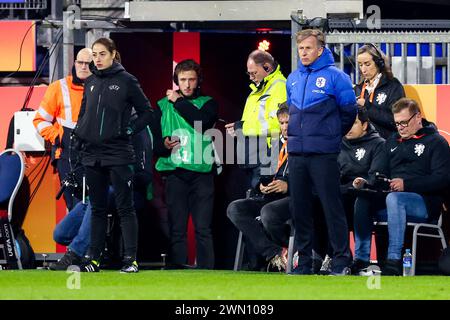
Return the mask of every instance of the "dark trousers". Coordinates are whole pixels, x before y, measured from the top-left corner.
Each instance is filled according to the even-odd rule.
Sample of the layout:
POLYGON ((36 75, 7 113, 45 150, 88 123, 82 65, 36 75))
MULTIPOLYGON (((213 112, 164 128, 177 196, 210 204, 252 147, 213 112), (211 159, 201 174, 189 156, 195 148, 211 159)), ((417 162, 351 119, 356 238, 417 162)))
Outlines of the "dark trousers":
POLYGON ((294 221, 294 225, 296 230, 295 243, 299 253, 299 266, 310 266, 311 264, 314 232, 313 187, 323 207, 328 233, 329 240, 333 251, 333 265, 338 266, 349 265, 351 257, 349 248, 348 229, 345 213, 341 198, 339 177, 340 179, 340 174, 337 161, 337 154, 309 155, 299 155, 289 154, 289 184, 291 199, 291 210, 294 221))
POLYGON ((187 239, 187 230, 189 214, 192 215, 195 230, 197 263, 197 267, 204 269, 212 269, 214 266, 214 251, 211 226, 212 222, 214 199, 214 190, 213 175, 209 173, 199 173, 189 172, 190 179, 186 180, 174 174, 167 175, 166 184, 166 199, 169 217, 170 235, 170 250, 169 259, 172 264, 177 265, 184 265, 188 263, 187 239))
POLYGON ((134 261, 136 259, 138 232, 137 220, 134 206, 133 193, 133 168, 127 165, 102 167, 97 165, 95 166, 86 166, 86 177, 89 190, 89 197, 92 207, 91 230, 91 242, 88 253, 94 260, 99 259, 103 248, 104 250, 107 224, 108 190, 110 182, 114 191, 116 207, 122 233, 124 246, 124 262, 134 261))
MULTIPOLYGON (((318 221, 315 221, 315 230, 318 234, 316 239, 320 245, 316 251, 323 258, 327 253, 332 258, 333 252, 330 242, 328 240, 328 234, 324 216, 323 212, 320 212, 318 221), (325 243, 325 246, 322 244, 325 243)), ((353 224, 354 219, 353 217, 354 213, 354 209, 356 198, 356 196, 348 193, 342 193, 341 189, 342 200, 344 208, 346 215, 347 224, 349 231, 354 231, 353 224)), ((315 211, 315 218, 317 217, 317 213, 315 211)), ((320 206, 319 210, 323 211, 320 206)))
POLYGON ((290 198, 288 197, 281 198, 283 199, 273 201, 267 204, 262 208, 260 212, 261 216, 261 221, 265 230, 273 241, 280 246, 287 248, 289 243, 290 230, 290 226, 287 222, 291 217, 289 209, 290 198))
MULTIPOLYGON (((280 204, 278 202, 282 200, 270 202, 261 198, 238 199, 230 203, 227 209, 227 216, 233 223, 243 234, 250 242, 257 253, 261 255, 268 261, 277 254, 281 253, 282 249, 281 245, 274 242, 264 229, 263 224, 255 219, 256 217, 261 215, 261 220, 263 219, 262 214, 264 212, 266 216, 264 221, 271 220, 275 220, 274 216, 278 214, 282 217, 287 212, 288 217, 282 223, 284 227, 286 222, 289 218, 289 209, 288 202, 284 201, 280 204), (267 206, 271 206, 270 207, 266 209, 267 206)), ((282 235, 277 238, 283 238, 282 235)), ((285 229, 280 232, 284 233, 285 229)))

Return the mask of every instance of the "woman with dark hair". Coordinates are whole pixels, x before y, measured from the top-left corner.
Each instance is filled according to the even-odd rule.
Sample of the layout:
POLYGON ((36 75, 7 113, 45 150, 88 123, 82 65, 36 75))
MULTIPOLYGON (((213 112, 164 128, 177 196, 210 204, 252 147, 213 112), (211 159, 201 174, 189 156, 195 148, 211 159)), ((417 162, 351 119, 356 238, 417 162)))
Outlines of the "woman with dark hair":
POLYGON ((391 107, 396 101, 406 96, 402 84, 393 75, 387 58, 374 44, 365 44, 358 50, 357 61, 362 77, 362 81, 354 87, 358 105, 366 108, 371 122, 383 138, 388 138, 392 133, 396 132, 396 128, 392 112, 391 107))
POLYGON ((91 243, 84 261, 80 269, 85 272, 99 272, 99 261, 105 241, 107 222, 107 208, 108 190, 110 183, 114 191, 116 207, 120 222, 124 245, 123 267, 120 271, 127 273, 138 272, 138 266, 136 260, 138 227, 133 200, 133 165, 135 161, 135 154, 131 140, 131 136, 145 128, 152 119, 152 110, 149 101, 143 92, 136 78, 127 72, 120 63, 120 56, 113 40, 106 38, 101 38, 92 43, 93 61, 90 66, 93 75, 86 80, 82 104, 75 134, 82 142, 81 161, 85 168, 90 200, 92 206, 91 231, 91 243), (137 115, 136 120, 131 120, 133 109, 137 115))

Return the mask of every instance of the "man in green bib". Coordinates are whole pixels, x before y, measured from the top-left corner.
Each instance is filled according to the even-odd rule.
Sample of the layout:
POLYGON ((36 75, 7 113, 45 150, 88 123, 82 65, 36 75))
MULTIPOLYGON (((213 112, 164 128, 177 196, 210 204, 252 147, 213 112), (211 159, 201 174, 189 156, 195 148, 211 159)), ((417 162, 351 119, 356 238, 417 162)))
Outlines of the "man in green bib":
POLYGON ((197 268, 210 269, 214 268, 214 254, 211 227, 213 210, 214 188, 212 169, 214 161, 213 147, 211 137, 204 132, 213 127, 218 117, 218 103, 210 97, 202 95, 200 89, 202 78, 201 66, 192 59, 181 61, 176 67, 174 73, 174 83, 179 86, 179 90, 168 89, 165 97, 158 101, 156 113, 160 118, 156 125, 161 127, 155 130, 155 144, 160 145, 161 155, 156 164, 156 169, 161 172, 165 180, 166 200, 168 211, 170 230, 170 241, 169 262, 172 268, 183 268, 188 264, 187 244, 187 226, 189 214, 192 215, 196 236, 197 268))

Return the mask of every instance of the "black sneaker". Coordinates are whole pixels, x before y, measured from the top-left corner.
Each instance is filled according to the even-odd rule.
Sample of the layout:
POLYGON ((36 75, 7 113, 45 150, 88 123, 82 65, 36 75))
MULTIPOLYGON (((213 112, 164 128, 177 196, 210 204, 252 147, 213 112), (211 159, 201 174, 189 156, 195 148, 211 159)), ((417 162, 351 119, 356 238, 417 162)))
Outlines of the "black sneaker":
POLYGON ((72 251, 68 250, 70 251, 66 252, 64 256, 57 261, 49 264, 49 270, 58 271, 63 271, 67 270, 69 266, 74 265, 78 265, 82 262, 82 258, 80 257, 72 251))
POLYGON ((368 261, 364 261, 359 259, 355 259, 350 266, 352 276, 353 275, 366 275, 367 273, 367 269, 370 265, 370 262, 368 261))
POLYGON ((312 261, 312 269, 314 274, 319 274, 321 268, 323 263, 323 259, 317 258, 313 258, 312 261))
POLYGON ((87 258, 86 257, 82 263, 81 263, 80 267, 80 271, 83 272, 99 272, 100 270, 99 265, 100 267, 100 263, 98 261, 87 258))
POLYGON ((351 274, 351 270, 350 267, 344 265, 342 266, 336 265, 338 266, 333 266, 331 271, 329 275, 336 276, 344 276, 349 275, 351 274))
POLYGON ((402 275, 402 260, 397 260, 387 259, 382 269, 382 275, 394 276, 398 276, 402 275))
POLYGON ((134 261, 130 263, 127 263, 121 268, 120 273, 135 273, 139 272, 139 268, 137 263, 138 262, 134 261))
POLYGON ((313 273, 312 262, 312 257, 308 256, 303 256, 299 255, 298 259, 298 263, 296 267, 288 274, 291 275, 312 275, 313 273))
POLYGON ((311 275, 313 274, 312 261, 311 259, 307 257, 302 259, 303 258, 299 257, 299 262, 297 266, 288 274, 291 275, 311 275))
POLYGON ((313 275, 313 272, 312 267, 306 266, 298 266, 292 270, 289 274, 290 275, 313 275))

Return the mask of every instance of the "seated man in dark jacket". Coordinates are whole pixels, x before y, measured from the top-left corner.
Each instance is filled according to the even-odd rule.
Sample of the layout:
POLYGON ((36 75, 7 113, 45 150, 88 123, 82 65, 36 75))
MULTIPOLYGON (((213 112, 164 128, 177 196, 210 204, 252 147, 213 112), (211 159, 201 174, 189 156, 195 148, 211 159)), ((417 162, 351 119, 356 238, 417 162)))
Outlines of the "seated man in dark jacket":
POLYGON ((357 188, 375 185, 377 173, 382 170, 383 165, 382 148, 384 140, 369 120, 366 108, 360 108, 356 119, 351 129, 342 140, 341 151, 338 157, 338 162, 340 169, 340 175, 341 193, 343 196, 343 201, 349 224, 349 229, 352 229, 353 213, 354 203, 356 199, 356 194, 352 192, 353 188, 357 188))
MULTIPOLYGON (((450 155, 448 143, 438 132, 435 126, 423 118, 417 102, 411 99, 402 98, 393 105, 392 109, 398 133, 391 136, 386 142, 383 150, 386 169, 386 175, 390 177, 389 182, 390 193, 386 196, 386 208, 389 238, 387 260, 382 269, 382 275, 400 275, 402 265, 401 261, 405 230, 407 222, 425 222, 436 223, 443 203, 443 193, 448 186, 448 182, 450 155)), ((373 220, 368 217, 366 225, 355 225, 356 240, 355 238, 356 258, 368 261, 368 252, 370 252, 370 238, 373 220), (363 256, 358 252, 358 248, 365 248, 363 256), (359 232, 359 238, 357 228, 362 228, 363 232, 359 232)), ((378 220, 387 221, 383 211, 377 211, 378 220)), ((374 210, 361 210, 359 214, 365 214, 369 216, 369 212, 374 212, 374 210)), ((355 216, 358 209, 355 207, 355 216)))
POLYGON ((286 269, 287 261, 287 255, 288 233, 285 232, 286 222, 291 218, 289 210, 289 203, 287 177, 288 173, 287 142, 287 129, 289 118, 289 112, 286 105, 280 107, 277 113, 278 120, 281 128, 280 149, 276 173, 274 177, 261 176, 260 182, 254 191, 254 196, 249 198, 236 200, 229 204, 227 211, 227 215, 236 227, 244 234, 254 247, 257 253, 261 255, 269 262, 269 266, 274 267, 281 271, 286 269), (263 225, 254 219, 260 215, 263 225))
POLYGON ((338 161, 341 175, 340 181, 341 185, 341 191, 343 195, 349 194, 349 190, 353 187, 359 188, 366 184, 375 185, 376 173, 383 167, 383 161, 382 152, 384 140, 369 121, 368 114, 365 108, 358 110, 357 117, 351 129, 342 140, 341 151, 338 157, 338 161))

